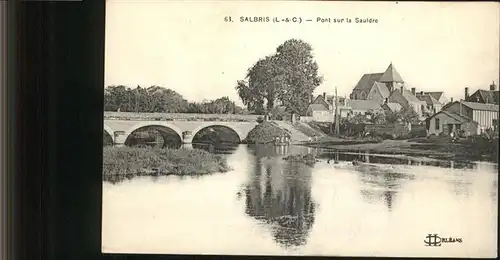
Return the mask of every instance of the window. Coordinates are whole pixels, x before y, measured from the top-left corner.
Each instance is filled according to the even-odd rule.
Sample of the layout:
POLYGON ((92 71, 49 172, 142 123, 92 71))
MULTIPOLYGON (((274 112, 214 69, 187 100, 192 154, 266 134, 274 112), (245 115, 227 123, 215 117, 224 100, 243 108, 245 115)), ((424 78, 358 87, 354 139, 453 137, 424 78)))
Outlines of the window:
POLYGON ((436 118, 435 121, 435 129, 438 130, 440 129, 440 122, 439 118, 436 118))

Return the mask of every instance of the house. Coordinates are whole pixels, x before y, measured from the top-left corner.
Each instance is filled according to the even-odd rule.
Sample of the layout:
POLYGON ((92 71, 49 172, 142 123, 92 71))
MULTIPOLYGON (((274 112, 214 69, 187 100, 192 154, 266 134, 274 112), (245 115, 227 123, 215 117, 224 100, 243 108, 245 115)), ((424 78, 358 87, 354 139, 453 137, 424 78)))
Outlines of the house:
POLYGON ((313 121, 322 122, 333 122, 333 116, 332 112, 328 108, 321 104, 310 104, 306 112, 306 116, 311 117, 313 121))
POLYGON ((374 82, 374 83, 369 92, 366 99, 369 100, 374 101, 380 104, 383 104, 386 99, 390 96, 390 93, 388 89, 384 83, 378 82, 374 82))
POLYGON ((443 107, 442 111, 445 111, 449 113, 454 113, 468 118, 477 123, 478 127, 477 134, 479 134, 483 131, 487 129, 496 129, 498 126, 499 109, 499 105, 493 104, 488 104, 476 102, 456 101, 443 107))
POLYGON ((448 103, 449 102, 448 98, 443 94, 445 93, 441 91, 427 92, 421 91, 416 93, 416 97, 420 99, 421 97, 429 95, 433 98, 437 100, 441 105, 444 105, 448 103))
POLYGON ((333 122, 334 112, 333 108, 333 104, 327 101, 326 93, 323 93, 323 95, 318 95, 311 103, 308 107, 306 114, 307 117, 311 117, 311 120, 319 122, 333 122))
POLYGON ((431 116, 427 121, 427 135, 438 135, 442 133, 449 135, 452 133, 461 133, 462 136, 468 136, 477 134, 478 130, 478 123, 474 121, 470 118, 464 115, 451 111, 442 110, 431 116))
POLYGON ((422 117, 423 115, 424 110, 426 106, 426 102, 424 101, 419 100, 413 93, 407 90, 404 86, 400 86, 400 88, 401 89, 392 91, 391 94, 388 99, 388 103, 398 103, 403 107, 411 108, 416 112, 419 117, 422 117))
POLYGON ((436 97, 440 97, 444 96, 442 94, 438 95, 434 95, 430 93, 443 93, 441 92, 421 92, 419 95, 418 92, 416 96, 420 101, 424 101, 426 105, 425 104, 425 108, 423 111, 424 114, 429 114, 431 115, 436 113, 440 111, 445 103, 441 103, 436 97))
POLYGON ((350 114, 353 115, 364 115, 368 112, 377 113, 384 113, 384 111, 380 104, 374 101, 368 100, 349 100, 348 105, 350 114))
POLYGON ((412 107, 418 115, 422 118, 423 111, 426 106, 425 102, 418 99, 415 95, 415 88, 412 88, 412 92, 407 90, 404 81, 393 65, 392 62, 384 73, 364 74, 354 88, 350 96, 352 100, 369 100, 378 103, 381 107, 388 99, 390 103, 398 103, 403 107, 412 107))
POLYGON ((476 102, 490 104, 494 104, 498 105, 499 103, 499 99, 500 95, 498 90, 496 90, 496 86, 494 81, 490 86, 489 90, 484 90, 480 89, 475 92, 471 95, 469 97, 469 90, 467 86, 465 89, 465 101, 472 102, 476 102))

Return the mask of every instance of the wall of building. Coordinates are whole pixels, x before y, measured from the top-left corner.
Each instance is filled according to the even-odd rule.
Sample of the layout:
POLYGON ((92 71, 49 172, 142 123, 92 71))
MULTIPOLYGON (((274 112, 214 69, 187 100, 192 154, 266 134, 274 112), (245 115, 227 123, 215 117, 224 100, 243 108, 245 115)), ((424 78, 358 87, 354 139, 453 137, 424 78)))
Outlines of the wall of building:
POLYGON ((454 112, 459 113, 462 111, 462 114, 472 119, 478 123, 480 127, 485 129, 488 128, 493 127, 493 121, 494 119, 498 120, 499 112, 497 111, 471 110, 470 108, 463 105, 461 109, 460 108, 460 103, 456 103, 446 108, 446 111, 454 112))
POLYGON ((448 128, 447 124, 461 124, 461 122, 460 122, 455 119, 450 117, 444 113, 439 113, 431 118, 429 121, 429 125, 428 134, 429 135, 433 134, 438 135, 443 132, 446 132, 448 128), (440 122, 435 122, 438 120, 440 122))
POLYGON ((446 111, 453 112, 460 114, 460 113, 463 115, 468 117, 472 119, 473 118, 472 111, 470 108, 460 104, 461 103, 454 103, 445 109, 446 111))
POLYGON ((422 106, 424 106, 427 104, 424 102, 411 102, 410 105, 416 113, 420 116, 422 116, 422 106))
POLYGON ((371 100, 376 102, 380 104, 383 104, 385 100, 385 99, 382 95, 377 87, 372 87, 371 91, 368 93, 367 100, 371 100))
POLYGON ((489 128, 493 128, 494 124, 493 125, 493 120, 498 120, 498 116, 499 112, 497 111, 490 111, 474 110, 472 113, 472 119, 478 123, 481 128, 485 128, 485 129, 489 128))
POLYGON ((333 120, 333 116, 330 111, 313 111, 312 116, 314 121, 321 122, 332 122, 333 120))

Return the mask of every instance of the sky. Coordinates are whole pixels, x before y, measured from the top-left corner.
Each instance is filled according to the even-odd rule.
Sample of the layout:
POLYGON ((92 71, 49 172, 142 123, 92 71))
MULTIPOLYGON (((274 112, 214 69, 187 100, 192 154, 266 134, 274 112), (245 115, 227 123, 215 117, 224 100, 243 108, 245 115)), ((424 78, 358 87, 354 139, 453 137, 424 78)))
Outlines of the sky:
POLYGON ((488 89, 493 80, 499 86, 500 4, 483 2, 415 2, 407 3, 385 2, 370 2, 240 1, 128 1, 108 0, 106 14, 105 86, 114 85, 124 85, 132 87, 157 85, 175 90, 190 101, 199 101, 227 96, 241 104, 235 88, 237 80, 244 79, 248 68, 261 58, 274 52, 281 43, 292 38, 304 40, 312 46, 315 59, 319 66, 319 74, 324 77, 324 82, 316 89, 315 94, 327 93, 332 95, 336 86, 340 96, 348 96, 360 78, 365 73, 384 72, 391 61, 409 87, 415 87, 417 91, 444 91, 446 96, 456 99, 463 98, 464 88, 469 87, 471 93, 479 88, 488 89), (291 23, 277 23, 239 22, 241 17, 300 17, 304 20, 313 18, 313 22, 291 23), (351 18, 353 23, 316 23, 317 17, 330 18, 351 18), (354 23, 356 17, 377 19, 379 23, 365 24, 354 23), (231 16, 233 22, 224 22, 225 16, 231 16))

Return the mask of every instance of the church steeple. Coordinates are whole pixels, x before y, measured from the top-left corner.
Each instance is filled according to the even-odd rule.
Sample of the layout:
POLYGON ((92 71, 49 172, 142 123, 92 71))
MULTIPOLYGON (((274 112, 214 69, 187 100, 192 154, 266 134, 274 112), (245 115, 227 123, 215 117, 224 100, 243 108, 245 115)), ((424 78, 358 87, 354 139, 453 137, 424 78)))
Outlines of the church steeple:
POLYGON ((392 92, 394 88, 394 83, 404 83, 403 79, 394 67, 392 63, 392 61, 384 73, 381 77, 379 81, 386 84, 386 85, 391 93, 392 92))

